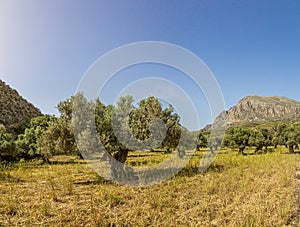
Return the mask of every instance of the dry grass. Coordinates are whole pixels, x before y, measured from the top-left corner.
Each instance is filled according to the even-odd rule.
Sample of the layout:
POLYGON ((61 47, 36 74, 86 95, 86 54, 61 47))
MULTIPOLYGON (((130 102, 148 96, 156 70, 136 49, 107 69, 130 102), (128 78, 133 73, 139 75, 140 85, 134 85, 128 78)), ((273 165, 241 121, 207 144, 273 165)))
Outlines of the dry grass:
MULTIPOLYGON (((243 156, 233 152, 223 152, 217 156, 216 161, 206 173, 198 173, 197 168, 199 161, 199 156, 192 159, 187 167, 177 176, 161 184, 148 187, 134 187, 120 186, 102 181, 100 177, 93 173, 86 164, 73 160, 71 164, 37 165, 22 164, 11 167, 3 167, 0 171, 0 226, 33 226, 38 225, 61 226, 283 226, 288 224, 293 213, 297 209, 293 195, 298 183, 294 177, 300 161, 300 155, 292 155, 276 152, 268 154, 243 156)), ((142 155, 138 157, 135 153, 127 160, 132 166, 151 165, 160 160, 158 155, 153 156, 142 155)))

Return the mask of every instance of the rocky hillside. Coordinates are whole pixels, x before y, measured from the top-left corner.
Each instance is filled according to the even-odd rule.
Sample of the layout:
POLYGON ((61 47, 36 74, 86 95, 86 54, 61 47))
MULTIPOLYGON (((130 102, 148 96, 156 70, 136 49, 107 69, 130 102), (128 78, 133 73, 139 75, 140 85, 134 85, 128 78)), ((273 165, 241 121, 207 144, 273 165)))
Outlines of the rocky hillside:
POLYGON ((2 124, 9 128, 14 125, 18 124, 21 122, 28 122, 31 118, 42 115, 41 111, 18 94, 18 92, 7 85, 1 80, 0 81, 0 124, 2 124))
POLYGON ((238 102, 238 104, 227 111, 225 111, 218 116, 215 121, 217 125, 221 125, 226 118, 227 125, 242 124, 247 124, 262 123, 274 121, 293 119, 300 117, 300 102, 285 97, 273 96, 264 97, 258 96, 247 96, 238 102))

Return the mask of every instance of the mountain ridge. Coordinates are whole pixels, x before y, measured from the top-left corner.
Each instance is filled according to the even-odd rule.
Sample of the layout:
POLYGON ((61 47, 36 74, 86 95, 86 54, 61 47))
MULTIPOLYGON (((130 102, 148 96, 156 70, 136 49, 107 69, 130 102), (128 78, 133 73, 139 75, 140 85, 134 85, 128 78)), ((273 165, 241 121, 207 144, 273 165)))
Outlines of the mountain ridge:
POLYGON ((224 111, 215 119, 214 124, 215 126, 220 127, 224 126, 226 121, 227 126, 235 125, 256 124, 264 123, 273 121, 277 121, 293 119, 300 117, 300 102, 296 100, 287 97, 279 96, 265 96, 249 95, 241 99, 237 104, 226 111, 224 111))
POLYGON ((0 78, 0 124, 3 124, 5 127, 10 128, 17 124, 19 124, 22 122, 29 122, 31 118, 37 117, 42 115, 41 111, 31 103, 29 102, 20 95, 16 90, 12 88, 3 81, 0 78))

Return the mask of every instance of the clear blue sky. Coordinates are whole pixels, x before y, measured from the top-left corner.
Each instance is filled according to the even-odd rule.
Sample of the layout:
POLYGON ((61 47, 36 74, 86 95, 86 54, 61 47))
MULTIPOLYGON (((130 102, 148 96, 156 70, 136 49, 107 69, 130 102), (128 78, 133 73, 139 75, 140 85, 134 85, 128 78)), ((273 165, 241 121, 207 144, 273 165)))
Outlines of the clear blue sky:
MULTIPOLYGON (((272 0, 230 1, 203 0, 187 1, 166 1, 159 0, 139 1, 47 0, 0 0, 0 78, 17 90, 27 99, 38 107, 45 113, 56 114, 55 106, 59 102, 74 94, 81 78, 89 66, 103 54, 119 46, 133 42, 149 40, 170 42, 181 46, 191 51, 197 55, 209 66, 219 83, 223 93, 227 108, 235 104, 243 97, 250 94, 263 95, 280 95, 300 100, 300 0, 287 0, 277 1, 272 0)), ((209 116, 203 116, 200 121, 201 126, 210 121, 209 116)), ((203 97, 199 97, 199 104, 197 108, 201 109, 203 102, 203 97)), ((185 124, 193 128, 187 120, 185 124)))

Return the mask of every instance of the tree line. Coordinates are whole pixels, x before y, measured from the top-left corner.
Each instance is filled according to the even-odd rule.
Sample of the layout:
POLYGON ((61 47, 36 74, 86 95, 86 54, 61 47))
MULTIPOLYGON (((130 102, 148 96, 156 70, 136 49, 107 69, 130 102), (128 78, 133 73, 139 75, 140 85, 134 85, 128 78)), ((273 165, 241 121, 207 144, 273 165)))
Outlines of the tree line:
POLYGON ((209 133, 200 132, 199 137, 197 149, 203 148, 207 147, 212 152, 220 148, 224 148, 235 149, 241 154, 245 155, 245 148, 254 148, 254 153, 263 152, 268 152, 272 146, 275 150, 279 146, 283 146, 287 148, 290 153, 295 153, 295 149, 299 149, 300 137, 300 123, 284 123, 280 122, 272 126, 260 126, 256 127, 236 126, 232 126, 227 129, 224 136, 216 136, 212 138, 209 137, 209 133))
POLYGON ((107 152, 117 160, 123 163, 125 162, 129 151, 139 148, 139 143, 142 150, 146 148, 150 150, 154 147, 160 151, 168 153, 177 150, 179 156, 183 156, 186 150, 195 148, 200 151, 201 147, 214 153, 219 147, 225 147, 238 150, 241 154, 245 154, 246 147, 255 147, 255 152, 263 151, 267 151, 270 146, 276 147, 280 145, 288 147, 289 152, 294 153, 300 142, 300 124, 296 123, 287 124, 285 123, 279 123, 272 127, 262 127, 256 128, 235 126, 227 129, 224 138, 216 136, 210 137, 210 133, 201 130, 197 132, 191 132, 180 125, 180 118, 171 105, 164 107, 158 98, 150 97, 142 100, 135 105, 132 96, 121 97, 116 105, 105 105, 98 98, 92 101, 89 101, 80 93, 60 102, 57 106, 59 113, 58 117, 47 115, 40 116, 32 119, 28 124, 20 126, 19 134, 15 135, 11 133, 2 125, 0 125, 0 159, 10 161, 25 159, 41 158, 46 162, 51 157, 55 155, 81 155, 78 148, 87 152, 93 147, 97 147, 96 143, 91 136, 91 128, 85 126, 90 123, 86 121, 77 121, 79 116, 85 116, 85 113, 94 114, 94 122, 97 135, 101 143, 107 152), (74 128, 81 129, 76 141, 74 135, 74 128), (128 141, 134 141, 133 146, 128 145, 128 141), (74 105, 82 106, 74 111, 74 105), (158 133, 152 133, 156 130, 158 133), (119 140, 121 135, 122 141, 119 140))
POLYGON ((290 153, 295 153, 295 149, 299 149, 298 145, 300 142, 300 123, 291 123, 289 124, 281 122, 272 127, 260 127, 256 128, 238 127, 232 127, 228 129, 224 137, 223 146, 231 148, 238 148, 238 151, 243 154, 246 147, 255 147, 255 152, 264 151, 268 151, 269 146, 274 146, 275 150, 279 145, 287 147, 290 153))
MULTIPOLYGON (((124 163, 131 148, 120 142, 116 134, 116 129, 118 134, 126 133, 126 126, 124 130, 122 125, 117 125, 120 129, 113 128, 112 119, 114 116, 117 122, 124 124, 124 121, 128 122, 131 135, 138 141, 144 141, 150 138, 152 134, 151 129, 156 128, 155 123, 164 124, 164 138, 161 144, 155 148, 170 152, 178 146, 179 142, 180 136, 185 135, 188 139, 190 132, 182 128, 179 122, 180 118, 171 105, 165 108, 157 98, 153 97, 149 97, 140 101, 137 105, 134 105, 134 99, 130 96, 121 97, 116 105, 105 105, 98 99, 89 102, 81 93, 60 102, 57 106, 59 113, 59 117, 45 115, 34 118, 26 126, 22 133, 15 135, 9 133, 3 125, 0 125, 0 159, 9 161, 18 160, 22 158, 27 159, 41 158, 46 162, 51 157, 55 155, 81 155, 78 149, 78 145, 82 148, 89 148, 91 143, 89 133, 85 128, 79 135, 81 139, 76 141, 74 137, 74 125, 76 122, 77 116, 84 115, 83 112, 87 112, 94 113, 95 126, 97 131, 97 135, 104 147, 106 151, 119 161, 124 163), (83 107, 75 113, 73 106, 78 103, 83 107), (128 119, 121 115, 128 112, 128 119), (87 144, 77 144, 78 142, 87 144)), ((161 139, 153 137, 151 142, 161 139)), ((86 124, 87 122, 81 121, 80 124, 86 124)), ((153 144, 149 144, 149 148, 153 144)), ((155 136, 160 138, 160 135, 155 136)), ((81 125, 77 125, 77 128, 81 125)))

